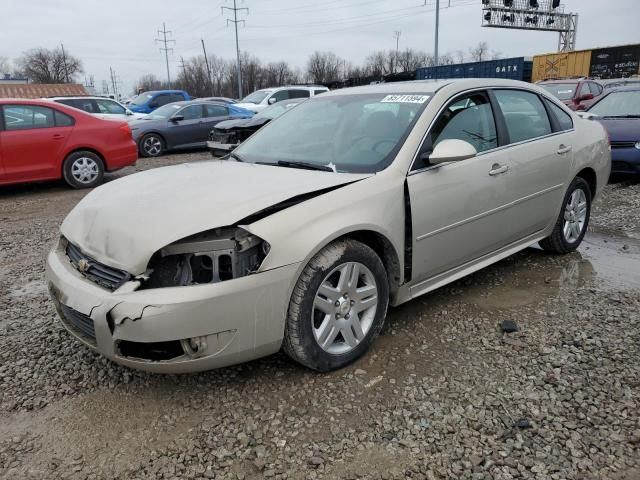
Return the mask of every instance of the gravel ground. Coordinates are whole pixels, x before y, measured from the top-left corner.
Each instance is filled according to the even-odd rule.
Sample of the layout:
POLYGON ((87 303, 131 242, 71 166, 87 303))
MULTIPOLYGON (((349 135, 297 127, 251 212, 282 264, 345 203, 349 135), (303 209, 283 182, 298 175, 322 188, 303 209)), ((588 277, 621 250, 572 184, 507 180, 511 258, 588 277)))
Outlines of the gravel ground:
MULTIPOLYGON (((154 375, 128 370, 95 355, 72 340, 59 325, 46 292, 43 261, 64 216, 86 192, 71 191, 58 184, 0 188, 0 312, 0 478, 141 479, 174 478, 417 479, 640 479, 640 220, 640 183, 623 182, 608 187, 602 200, 595 206, 591 232, 579 252, 563 257, 546 255, 533 247, 469 277, 391 311, 386 326, 371 352, 356 364, 337 372, 317 375, 278 355, 235 367, 200 374, 176 376, 154 375), (499 327, 504 320, 516 321, 520 331, 505 335, 499 327)), ((137 170, 207 158, 203 152, 140 161, 137 170)), ((133 172, 130 168, 108 179, 133 172)))

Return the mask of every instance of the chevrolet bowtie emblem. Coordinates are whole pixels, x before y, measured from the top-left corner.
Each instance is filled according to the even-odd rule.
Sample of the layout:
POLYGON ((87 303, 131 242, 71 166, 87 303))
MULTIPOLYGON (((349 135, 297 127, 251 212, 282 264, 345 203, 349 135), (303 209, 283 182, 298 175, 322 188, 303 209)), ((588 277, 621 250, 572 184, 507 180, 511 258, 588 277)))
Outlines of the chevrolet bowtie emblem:
POLYGON ((88 260, 84 258, 83 258, 78 261, 78 268, 80 272, 85 273, 89 269, 90 265, 88 260))

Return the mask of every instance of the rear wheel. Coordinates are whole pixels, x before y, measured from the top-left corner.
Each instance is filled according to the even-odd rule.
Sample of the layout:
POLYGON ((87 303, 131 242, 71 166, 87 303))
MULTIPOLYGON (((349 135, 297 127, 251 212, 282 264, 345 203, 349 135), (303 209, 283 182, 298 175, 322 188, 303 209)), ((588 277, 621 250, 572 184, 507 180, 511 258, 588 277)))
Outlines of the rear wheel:
POLYGON ((148 134, 144 135, 140 142, 139 148, 141 156, 148 157, 155 157, 159 156, 163 153, 164 149, 164 143, 163 138, 156 134, 148 134))
POLYGON ((104 164, 101 158, 95 153, 88 151, 80 151, 70 154, 65 160, 63 166, 63 176, 65 181, 72 187, 77 189, 84 188, 92 188, 102 183, 104 172, 104 164))
POLYGON ((551 235, 540 242, 540 246, 545 250, 553 253, 564 254, 569 253, 577 249, 581 243, 583 239, 587 229, 590 217, 591 207, 591 191, 587 182, 582 177, 576 177, 571 184, 568 189, 564 199, 563 206, 553 231, 551 235))
POLYGON ((291 358, 308 367, 320 371, 327 371, 343 367, 363 355, 382 328, 388 307, 389 289, 387 275, 382 262, 375 252, 364 244, 351 240, 342 240, 330 245, 311 259, 298 280, 290 302, 285 329, 284 350, 291 358))

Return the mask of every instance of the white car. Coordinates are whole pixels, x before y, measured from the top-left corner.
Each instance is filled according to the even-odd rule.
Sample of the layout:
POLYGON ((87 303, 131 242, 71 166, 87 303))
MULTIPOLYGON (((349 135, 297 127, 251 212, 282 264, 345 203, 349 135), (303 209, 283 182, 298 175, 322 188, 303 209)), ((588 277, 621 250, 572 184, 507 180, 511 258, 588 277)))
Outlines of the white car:
POLYGON ((113 180, 87 194, 62 222, 60 239, 46 261, 50 290, 65 327, 86 346, 123 365, 158 372, 190 372, 240 363, 283 350, 300 363, 321 372, 342 367, 362 356, 382 328, 389 305, 397 306, 538 243, 549 253, 564 254, 577 250, 588 228, 591 205, 606 186, 612 164, 607 134, 598 122, 581 119, 545 90, 524 82, 496 79, 466 79, 451 81, 414 81, 343 89, 305 101, 269 123, 236 148, 226 159, 159 168, 113 180))
POLYGON ((236 103, 235 106, 256 112, 260 111, 275 103, 285 100, 294 99, 301 99, 313 97, 330 91, 328 88, 321 85, 314 85, 312 86, 289 86, 257 90, 236 103))
POLYGON ((105 119, 130 121, 144 118, 147 114, 134 113, 125 106, 118 102, 112 99, 98 96, 78 96, 76 97, 52 97, 47 99, 65 105, 80 109, 97 117, 105 119))

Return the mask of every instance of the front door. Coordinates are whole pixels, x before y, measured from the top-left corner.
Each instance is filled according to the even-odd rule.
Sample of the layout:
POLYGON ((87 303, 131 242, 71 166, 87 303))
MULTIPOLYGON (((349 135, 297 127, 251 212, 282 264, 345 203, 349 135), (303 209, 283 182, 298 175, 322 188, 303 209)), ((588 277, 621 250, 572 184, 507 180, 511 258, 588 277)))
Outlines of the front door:
POLYGON ((200 140, 203 117, 203 104, 197 104, 195 105, 189 105, 176 112, 168 122, 166 133, 167 142, 169 147, 182 147, 193 146, 201 141, 200 140), (176 117, 182 117, 179 121, 176 117))
POLYGON ((0 142, 4 169, 4 178, 9 181, 18 180, 28 181, 38 179, 56 178, 60 176, 59 166, 61 152, 73 126, 57 126, 53 108, 31 105, 4 105, 2 109, 3 113, 4 129, 1 133, 2 138, 0 142))
POLYGON ((204 142, 208 140, 211 131, 217 123, 230 119, 229 109, 225 106, 214 104, 205 104, 205 115, 201 124, 201 127, 199 135, 199 141, 204 142))
POLYGON ((411 208, 412 230, 412 283, 419 283, 492 252, 506 245, 513 240, 503 233, 510 216, 507 194, 508 158, 504 150, 498 149, 498 138, 494 113, 486 92, 481 91, 462 95, 451 101, 433 125, 420 151, 428 153, 439 142, 446 139, 457 139, 466 141, 476 148, 478 155, 471 159, 430 167, 427 160, 414 165, 407 179, 411 208))

